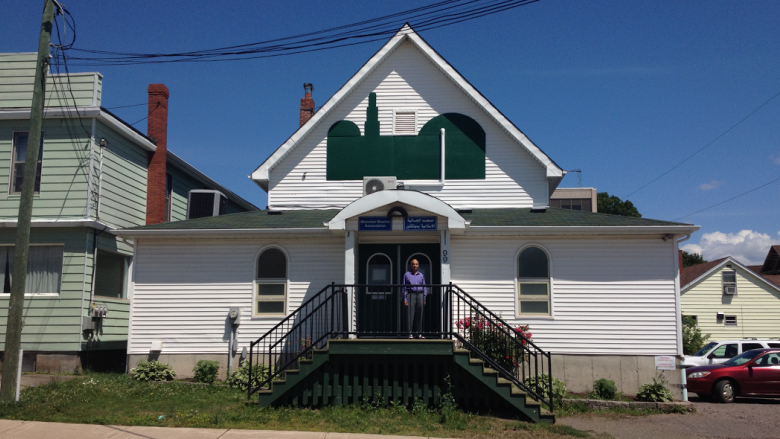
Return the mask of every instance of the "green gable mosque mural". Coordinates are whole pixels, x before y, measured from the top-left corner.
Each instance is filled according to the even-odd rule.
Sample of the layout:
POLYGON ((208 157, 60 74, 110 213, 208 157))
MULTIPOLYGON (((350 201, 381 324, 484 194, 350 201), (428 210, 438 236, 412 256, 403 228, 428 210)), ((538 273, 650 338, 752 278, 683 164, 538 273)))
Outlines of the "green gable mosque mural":
POLYGON ((485 179, 485 132, 475 120, 465 115, 454 113, 447 113, 434 117, 422 127, 417 135, 380 136, 380 127, 375 93, 370 93, 364 137, 357 125, 353 121, 342 120, 332 125, 328 132, 326 180, 362 180, 364 176, 395 176, 399 179, 420 180, 438 180, 441 176, 441 135, 444 128, 445 152, 445 178, 449 180, 464 179, 485 179))

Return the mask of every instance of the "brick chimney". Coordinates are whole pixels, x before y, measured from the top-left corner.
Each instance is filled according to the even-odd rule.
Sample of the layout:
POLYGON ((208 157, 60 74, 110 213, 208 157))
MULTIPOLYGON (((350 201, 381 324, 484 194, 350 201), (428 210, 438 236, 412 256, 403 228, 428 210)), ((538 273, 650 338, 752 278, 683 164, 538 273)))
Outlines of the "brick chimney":
POLYGON ((168 107, 169 92, 165 84, 149 84, 148 89, 148 106, 147 135, 153 139, 157 147, 156 151, 149 154, 149 159, 147 185, 147 201, 146 224, 157 224, 165 221, 166 172, 168 107))
POLYGON ((305 97, 301 98, 300 111, 300 123, 299 127, 303 126, 313 115, 315 110, 315 105, 314 101, 312 97, 313 85, 310 83, 305 83, 304 86, 305 93, 305 97))

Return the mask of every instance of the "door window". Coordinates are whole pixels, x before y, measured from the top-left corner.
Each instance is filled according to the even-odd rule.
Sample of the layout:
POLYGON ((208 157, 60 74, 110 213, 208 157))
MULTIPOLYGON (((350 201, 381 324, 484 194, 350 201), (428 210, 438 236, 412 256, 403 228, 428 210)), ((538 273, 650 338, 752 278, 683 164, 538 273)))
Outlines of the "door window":
POLYGON ((738 344, 726 344, 720 346, 713 351, 712 355, 716 358, 732 358, 738 354, 738 344))
POLYGON ((761 357, 754 362, 753 366, 758 367, 765 367, 780 366, 780 353, 774 352, 776 353, 770 353, 761 357))
POLYGON ((742 352, 744 352, 755 349, 761 349, 765 347, 762 344, 758 343, 742 343, 742 352))
POLYGON ((388 285, 392 284, 391 275, 392 277, 392 261, 387 255, 381 253, 370 256, 367 265, 367 284, 377 286, 368 286, 368 292, 372 299, 385 299, 385 296, 391 293, 391 289, 388 285))
POLYGON ((411 272, 411 261, 415 259, 417 260, 419 264, 418 271, 423 274, 425 283, 430 284, 432 283, 431 270, 431 262, 427 255, 420 253, 416 253, 408 258, 406 262, 406 271, 411 272))

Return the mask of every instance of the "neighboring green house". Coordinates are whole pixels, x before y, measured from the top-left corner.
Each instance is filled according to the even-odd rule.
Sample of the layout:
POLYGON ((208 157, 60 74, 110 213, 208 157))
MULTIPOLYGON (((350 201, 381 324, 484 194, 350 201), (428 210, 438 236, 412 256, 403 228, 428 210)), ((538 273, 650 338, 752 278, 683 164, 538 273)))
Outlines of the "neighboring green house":
MULTIPOLYGON (((24 370, 72 371, 84 367, 117 367, 125 362, 129 316, 128 273, 132 268, 133 241, 116 237, 114 229, 258 209, 226 189, 167 150, 167 88, 160 84, 149 85, 149 135, 142 133, 101 107, 102 75, 98 73, 73 73, 68 76, 49 74, 44 115, 42 149, 36 181, 22 341, 24 370)), ((6 313, 10 288, 19 198, 27 139, 36 53, 11 53, 0 55, 0 281, 0 350, 4 349, 6 313)))
POLYGON ((763 265, 747 266, 729 256, 713 261, 684 268, 681 273, 681 311, 684 316, 694 316, 703 333, 711 335, 711 340, 730 340, 746 338, 768 339, 780 337, 780 265, 778 255, 780 246, 772 246, 763 265))

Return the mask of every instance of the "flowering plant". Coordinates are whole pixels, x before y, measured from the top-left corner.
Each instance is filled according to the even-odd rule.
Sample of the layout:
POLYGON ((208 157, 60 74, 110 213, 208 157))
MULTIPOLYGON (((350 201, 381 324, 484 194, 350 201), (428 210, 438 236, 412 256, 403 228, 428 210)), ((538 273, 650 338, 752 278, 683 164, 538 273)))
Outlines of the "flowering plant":
POLYGON ((510 331, 504 330, 504 323, 494 323, 482 317, 477 316, 460 319, 457 323, 458 328, 469 342, 495 361, 503 368, 508 371, 515 371, 525 359, 522 346, 525 346, 532 336, 529 325, 521 325, 514 327, 507 325, 510 331), (521 342, 519 347, 515 341, 521 342), (511 331, 514 331, 514 338, 511 331))

